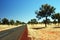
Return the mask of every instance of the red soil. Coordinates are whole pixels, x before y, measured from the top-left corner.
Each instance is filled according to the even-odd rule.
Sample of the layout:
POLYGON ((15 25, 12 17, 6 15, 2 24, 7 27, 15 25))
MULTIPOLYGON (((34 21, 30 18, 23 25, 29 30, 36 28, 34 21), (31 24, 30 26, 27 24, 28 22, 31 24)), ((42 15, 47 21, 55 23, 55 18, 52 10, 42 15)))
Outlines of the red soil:
POLYGON ((28 32, 27 27, 26 27, 22 34, 19 38, 18 40, 30 40, 32 39, 28 37, 28 32))

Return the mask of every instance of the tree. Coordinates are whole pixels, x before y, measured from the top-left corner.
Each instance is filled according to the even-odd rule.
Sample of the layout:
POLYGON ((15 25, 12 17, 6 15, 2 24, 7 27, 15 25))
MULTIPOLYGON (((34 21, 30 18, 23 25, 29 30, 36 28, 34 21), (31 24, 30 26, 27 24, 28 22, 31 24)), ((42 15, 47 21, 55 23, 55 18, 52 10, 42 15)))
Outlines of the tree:
POLYGON ((46 21, 46 20, 43 20, 42 23, 46 23, 48 24, 51 23, 50 19, 48 19, 47 18, 47 23, 46 21))
POLYGON ((28 23, 32 24, 37 24, 38 23, 36 19, 30 19, 32 20, 27 23, 30 24, 28 23))
POLYGON ((10 20, 10 22, 8 22, 12 25, 15 24, 14 20, 10 20))
POLYGON ((9 20, 7 18, 3 18, 2 20, 2 24, 9 24, 9 20))
POLYGON ((21 24, 25 24, 25 22, 21 22, 21 24))
POLYGON ((56 26, 57 21, 55 20, 53 22, 56 26))
POLYGON ((50 17, 56 21, 57 19, 58 21, 58 25, 59 27, 60 19, 60 13, 55 13, 57 14, 54 14, 50 17))
POLYGON ((16 25, 21 24, 21 22, 17 20, 16 21, 16 25))
POLYGON ((1 23, 1 17, 0 19, 0 25, 1 23))
POLYGON ((54 7, 47 4, 45 4, 41 6, 39 10, 40 11, 37 11, 35 12, 37 16, 35 16, 39 19, 43 18, 44 16, 46 21, 45 23, 45 27, 47 27, 47 17, 52 15, 55 11, 55 8, 54 7))

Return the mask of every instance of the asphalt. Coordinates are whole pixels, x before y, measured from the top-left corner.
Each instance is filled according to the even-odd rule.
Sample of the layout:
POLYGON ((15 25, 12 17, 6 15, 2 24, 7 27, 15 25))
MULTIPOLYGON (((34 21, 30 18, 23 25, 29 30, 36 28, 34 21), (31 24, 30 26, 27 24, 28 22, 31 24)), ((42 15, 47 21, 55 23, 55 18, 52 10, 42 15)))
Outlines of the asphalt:
POLYGON ((25 25, 21 26, 11 29, 3 31, 0 32, 0 40, 18 40, 18 39, 23 32, 24 30, 24 29, 28 26, 25 25))

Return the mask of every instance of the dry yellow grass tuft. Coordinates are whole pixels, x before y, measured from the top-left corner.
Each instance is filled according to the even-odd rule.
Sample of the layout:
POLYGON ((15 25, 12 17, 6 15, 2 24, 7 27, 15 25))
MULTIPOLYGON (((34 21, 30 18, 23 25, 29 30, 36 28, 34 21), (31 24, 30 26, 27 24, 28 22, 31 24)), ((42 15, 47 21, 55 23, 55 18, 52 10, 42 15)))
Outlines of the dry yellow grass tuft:
POLYGON ((1 31, 13 28, 21 26, 22 25, 16 25, 18 26, 14 25, 0 25, 0 31, 1 31))
MULTIPOLYGON (((32 29, 34 27, 34 28, 37 27, 37 25, 39 25, 39 24, 33 26, 32 25, 28 25, 28 37, 30 37, 31 38, 31 40, 60 40, 60 28, 53 28, 53 27, 57 27, 57 25, 54 24, 50 24, 50 25, 49 24, 47 28, 42 28, 42 29, 32 29)), ((42 27, 44 27, 44 24, 43 25, 40 24, 41 26, 40 27, 42 26, 42 27)), ((39 27, 39 26, 38 27, 39 27)))

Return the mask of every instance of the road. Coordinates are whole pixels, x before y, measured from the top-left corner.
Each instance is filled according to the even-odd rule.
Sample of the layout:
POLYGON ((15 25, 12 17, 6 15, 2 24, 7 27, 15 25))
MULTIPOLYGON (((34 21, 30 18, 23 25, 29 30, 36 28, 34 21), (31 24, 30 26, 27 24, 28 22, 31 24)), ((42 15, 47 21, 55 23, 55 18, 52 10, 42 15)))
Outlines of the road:
POLYGON ((15 28, 3 31, 0 32, 0 40, 18 40, 19 38, 22 34, 24 30, 24 29, 28 26, 25 25, 15 28))

